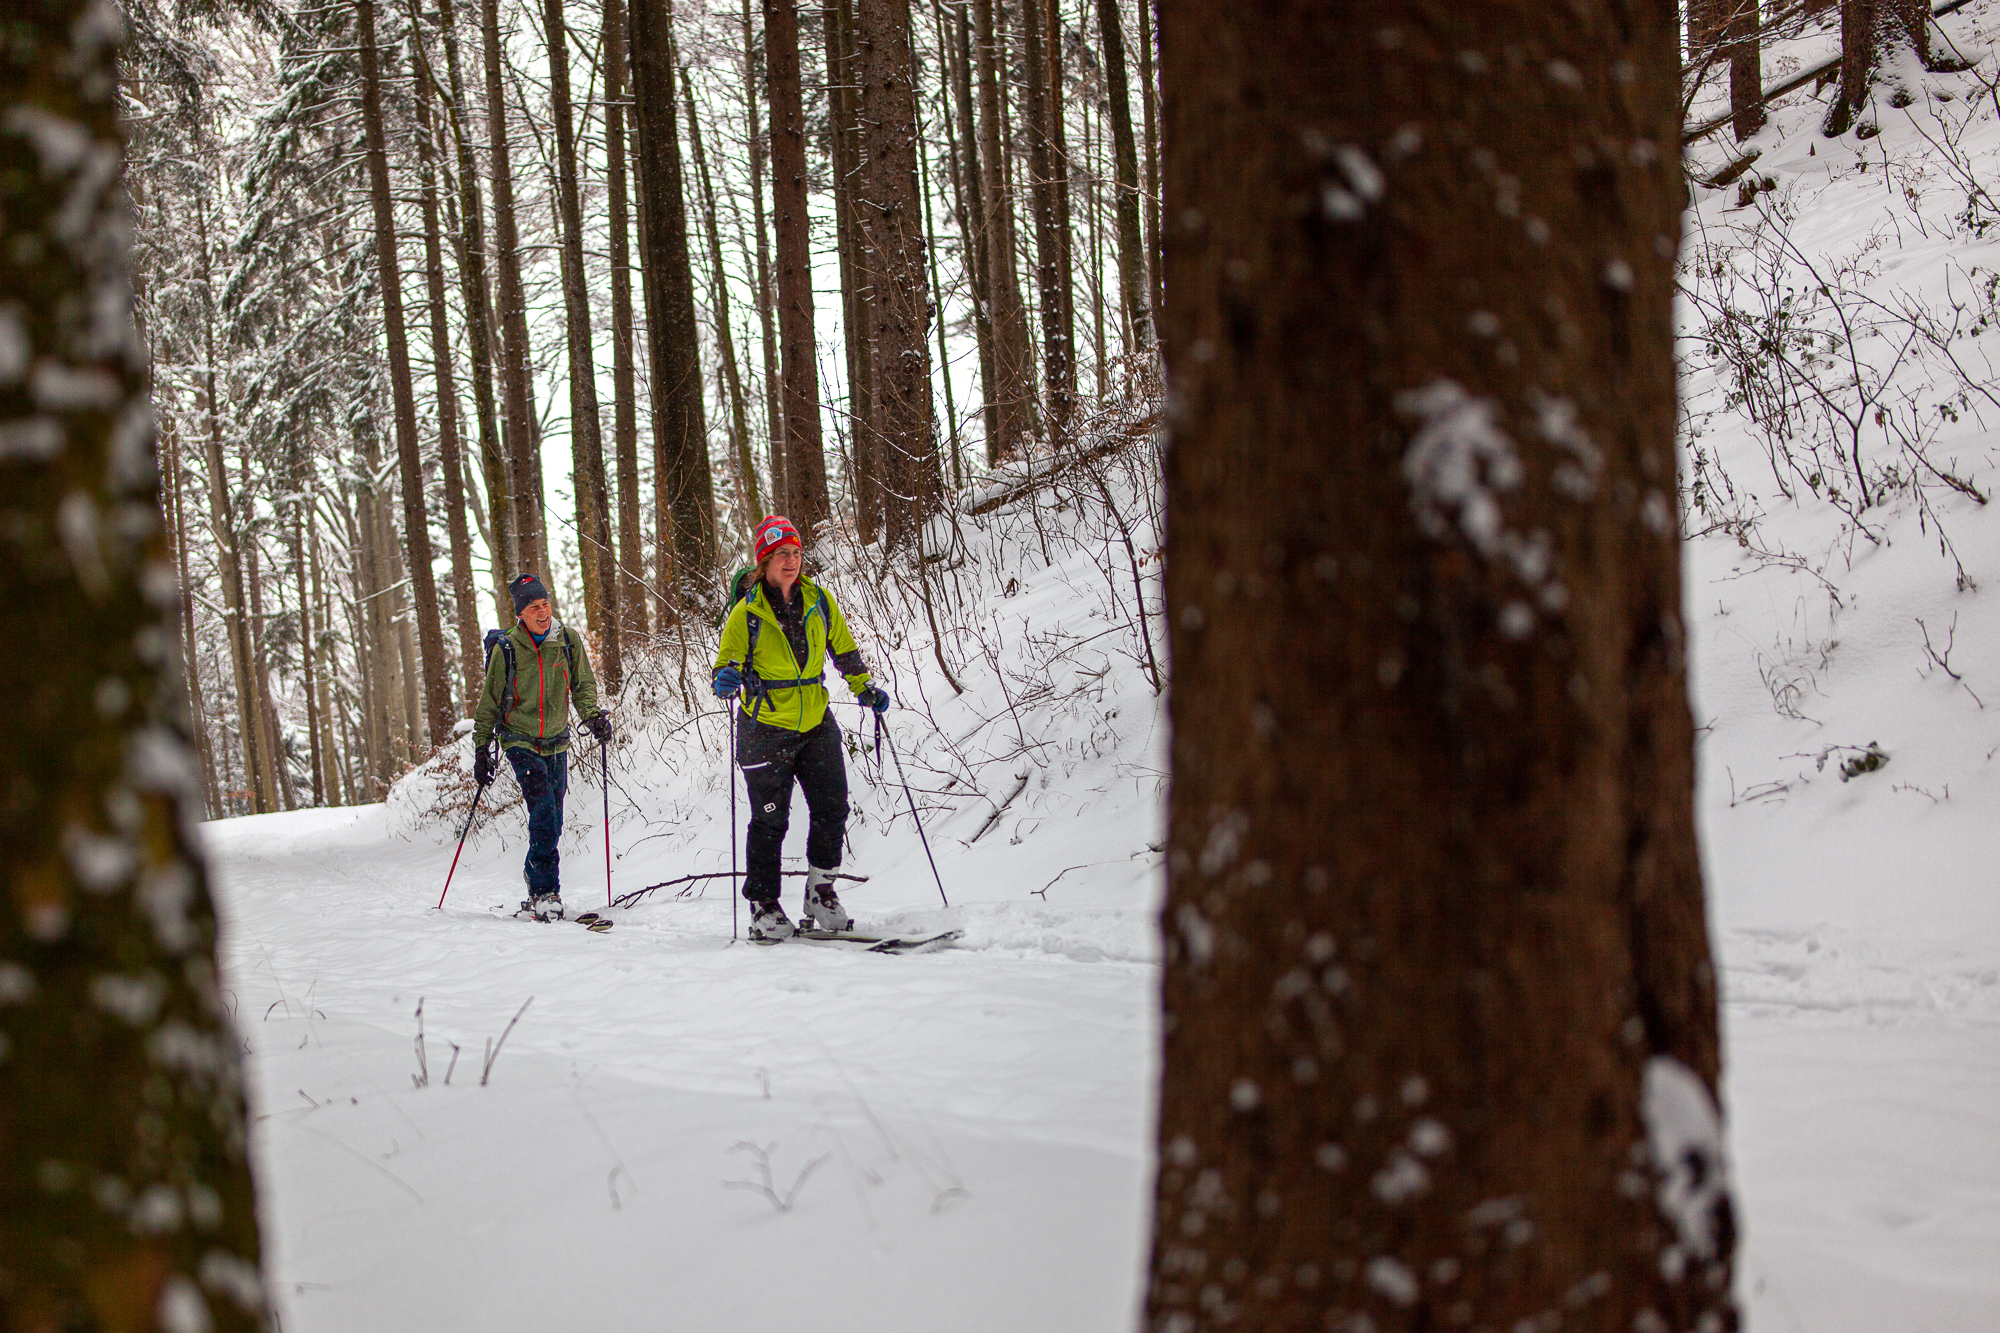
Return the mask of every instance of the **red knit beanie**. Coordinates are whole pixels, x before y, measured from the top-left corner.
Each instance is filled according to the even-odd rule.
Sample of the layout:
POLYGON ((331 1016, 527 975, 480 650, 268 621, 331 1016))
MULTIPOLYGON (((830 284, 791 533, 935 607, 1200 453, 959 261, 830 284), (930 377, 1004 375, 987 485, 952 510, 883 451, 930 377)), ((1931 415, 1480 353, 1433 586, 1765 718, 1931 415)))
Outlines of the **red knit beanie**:
POLYGON ((763 519, 757 526, 755 536, 755 561, 761 566, 771 553, 783 546, 788 545, 802 548, 802 541, 797 530, 790 520, 780 515, 771 515, 763 519))

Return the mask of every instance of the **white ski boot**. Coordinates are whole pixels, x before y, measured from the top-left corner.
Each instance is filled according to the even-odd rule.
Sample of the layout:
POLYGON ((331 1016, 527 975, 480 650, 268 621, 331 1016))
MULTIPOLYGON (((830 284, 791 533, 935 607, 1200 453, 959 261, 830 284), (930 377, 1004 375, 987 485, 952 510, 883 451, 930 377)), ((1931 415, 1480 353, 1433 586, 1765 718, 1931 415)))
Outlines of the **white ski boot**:
POLYGON ((802 919, 808 923, 808 928, 828 932, 844 932, 852 929, 852 918, 843 908, 833 887, 833 872, 814 867, 809 869, 802 919))
POLYGON ((551 891, 531 895, 530 899, 523 905, 523 911, 537 921, 545 922, 563 920, 565 916, 565 909, 558 892, 551 891))
POLYGON ((794 937, 795 927, 776 898, 754 901, 748 934, 749 938, 754 943, 769 945, 794 937))

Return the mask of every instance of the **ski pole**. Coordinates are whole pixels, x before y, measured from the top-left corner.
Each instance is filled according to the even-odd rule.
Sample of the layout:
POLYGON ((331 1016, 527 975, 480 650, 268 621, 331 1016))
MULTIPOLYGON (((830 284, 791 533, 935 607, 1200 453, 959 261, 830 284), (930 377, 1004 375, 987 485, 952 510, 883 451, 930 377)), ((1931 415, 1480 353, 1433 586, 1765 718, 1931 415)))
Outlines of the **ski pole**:
POLYGON ((729 886, 732 908, 732 943, 737 939, 738 901, 740 893, 737 881, 737 814, 735 777, 737 769, 737 743, 733 702, 727 702, 726 707, 727 722, 730 740, 730 768, 728 779, 730 794, 730 832, 731 868, 729 886))
MULTIPOLYGON (((949 908, 949 902, 925 834, 922 827, 899 755, 890 739, 887 744, 888 750, 897 767, 899 779, 905 793, 910 810, 945 907, 949 908)), ((887 734, 882 714, 878 712, 875 719, 878 750, 887 734)))
POLYGON ((611 907, 613 902, 612 887, 612 871, 611 838, 609 824, 608 740, 600 741, 600 751, 602 760, 604 811, 604 835, 607 882, 607 910, 611 907))
POLYGON ((438 903, 434 910, 441 910, 448 892, 450 883, 474 818, 475 819, 480 799, 483 797, 484 783, 476 788, 475 798, 462 831, 450 870, 438 903))

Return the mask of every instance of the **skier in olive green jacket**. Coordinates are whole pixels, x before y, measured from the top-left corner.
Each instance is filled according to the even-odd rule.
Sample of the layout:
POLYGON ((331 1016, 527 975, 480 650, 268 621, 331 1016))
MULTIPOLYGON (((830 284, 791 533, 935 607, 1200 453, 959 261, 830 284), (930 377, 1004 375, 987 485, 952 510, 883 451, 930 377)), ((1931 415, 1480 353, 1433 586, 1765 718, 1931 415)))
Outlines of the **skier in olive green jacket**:
POLYGON ((755 537, 758 579, 727 613, 717 654, 714 692, 724 700, 741 696, 736 717, 738 758, 751 804, 743 895, 754 904, 749 934, 753 941, 770 945, 795 933, 780 903, 780 851, 788 825, 793 781, 804 791, 810 815, 807 843, 808 879, 802 916, 808 925, 828 931, 848 930, 852 923, 833 889, 849 807, 839 728, 831 715, 822 671, 829 656, 860 702, 880 715, 892 702, 886 692, 874 685, 833 594, 803 575, 801 537, 787 518, 771 515, 758 524, 755 537))
POLYGON ((581 637, 566 625, 556 624, 545 586, 532 574, 521 574, 508 585, 518 619, 489 650, 485 681, 474 716, 474 777, 482 788, 493 780, 496 763, 491 746, 496 734, 519 783, 529 814, 529 845, 523 869, 530 896, 519 914, 543 921, 562 918, 558 844, 562 829, 572 701, 582 726, 603 743, 611 734, 610 718, 599 708, 595 679, 581 637))

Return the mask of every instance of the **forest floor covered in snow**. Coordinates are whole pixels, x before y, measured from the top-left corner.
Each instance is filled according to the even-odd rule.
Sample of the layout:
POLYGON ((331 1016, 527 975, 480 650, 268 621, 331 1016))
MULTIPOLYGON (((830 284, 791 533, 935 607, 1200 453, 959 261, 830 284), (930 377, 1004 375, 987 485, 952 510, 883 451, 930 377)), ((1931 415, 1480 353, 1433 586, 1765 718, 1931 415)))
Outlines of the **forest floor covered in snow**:
MULTIPOLYGON (((1134 1327, 1149 1220, 1165 721, 1130 613, 1126 538, 1085 487, 1058 487, 967 526, 942 652, 964 693, 947 682, 922 611, 871 594, 857 565, 829 576, 904 708, 891 715, 951 904, 944 907, 889 766, 879 769, 850 707, 855 817, 844 896, 864 925, 965 931, 956 948, 911 957, 734 942, 728 892, 662 889, 618 911, 610 934, 514 921, 524 832, 518 807, 481 816, 443 911, 434 911, 465 791, 419 772, 385 804, 209 824, 229 992, 248 1054, 269 1271, 290 1333, 521 1329, 1099 1330, 1134 1327)), ((2000 1327, 2000 622, 2000 530, 1991 371, 2000 214, 1966 184, 2000 180, 1993 60, 1976 44, 1995 7, 1981 0, 1944 26, 1981 64, 1969 75, 1911 75, 1913 106, 1878 109, 1879 137, 1823 140, 1810 96, 1792 99, 1758 141, 1757 192, 1701 191, 1689 216, 1687 593, 1700 741, 1700 817, 1725 1006, 1730 1141, 1744 1237, 1738 1273, 1751 1328, 1801 1333, 1980 1333, 2000 1327), (1743 397, 1739 349, 1779 326, 1798 377, 1825 373, 1824 391, 1743 397)), ((659 675, 627 689, 612 763, 616 893, 731 863, 725 732, 659 675)), ((596 752, 578 756, 563 858, 572 911, 606 901, 596 752)), ((1159 545, 1141 459, 1108 481, 1140 560, 1159 545)))

